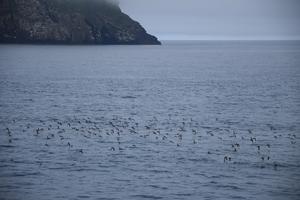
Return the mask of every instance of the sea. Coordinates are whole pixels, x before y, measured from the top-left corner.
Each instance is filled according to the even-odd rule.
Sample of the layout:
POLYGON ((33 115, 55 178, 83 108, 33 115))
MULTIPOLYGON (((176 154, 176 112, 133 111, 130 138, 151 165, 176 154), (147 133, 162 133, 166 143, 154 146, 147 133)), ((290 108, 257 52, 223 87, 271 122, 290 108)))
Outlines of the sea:
POLYGON ((94 200, 149 200, 153 199, 176 200, 229 200, 233 199, 262 200, 300 200, 300 41, 164 41, 162 46, 72 45, 0 45, 0 200, 67 200, 89 199, 94 200))

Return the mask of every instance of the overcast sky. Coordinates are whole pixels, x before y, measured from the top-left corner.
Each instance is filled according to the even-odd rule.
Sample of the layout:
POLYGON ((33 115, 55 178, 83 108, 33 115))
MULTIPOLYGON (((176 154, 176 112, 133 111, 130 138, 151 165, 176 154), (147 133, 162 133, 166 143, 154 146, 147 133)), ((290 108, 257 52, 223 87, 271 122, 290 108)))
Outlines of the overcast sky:
POLYGON ((119 0, 121 9, 126 13, 139 22, 146 28, 148 32, 157 36, 160 40, 171 39, 300 39, 300 0, 119 0))

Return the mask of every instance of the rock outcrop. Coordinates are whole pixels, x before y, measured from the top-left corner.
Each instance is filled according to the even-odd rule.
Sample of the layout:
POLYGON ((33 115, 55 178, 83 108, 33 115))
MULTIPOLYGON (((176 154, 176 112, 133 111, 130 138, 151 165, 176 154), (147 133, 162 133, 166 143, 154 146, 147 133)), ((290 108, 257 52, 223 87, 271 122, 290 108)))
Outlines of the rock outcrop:
POLYGON ((149 35, 141 25, 122 12, 117 3, 113 3, 108 0, 0 0, 0 43, 25 43, 48 44, 160 44, 156 37, 149 35))

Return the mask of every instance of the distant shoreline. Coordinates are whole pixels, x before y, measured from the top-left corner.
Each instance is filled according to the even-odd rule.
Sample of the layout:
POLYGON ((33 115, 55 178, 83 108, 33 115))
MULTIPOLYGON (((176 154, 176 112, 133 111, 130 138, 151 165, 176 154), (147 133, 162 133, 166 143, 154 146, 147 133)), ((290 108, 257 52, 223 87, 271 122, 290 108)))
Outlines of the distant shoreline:
POLYGON ((287 40, 160 40, 160 44, 104 44, 84 43, 50 43, 52 42, 46 43, 35 43, 37 42, 30 43, 26 42, 22 43, 12 42, 0 42, 0 45, 21 45, 48 46, 159 46, 167 44, 189 44, 210 43, 283 43, 281 42, 290 43, 300 43, 300 39, 298 40, 289 40, 285 39, 287 40))

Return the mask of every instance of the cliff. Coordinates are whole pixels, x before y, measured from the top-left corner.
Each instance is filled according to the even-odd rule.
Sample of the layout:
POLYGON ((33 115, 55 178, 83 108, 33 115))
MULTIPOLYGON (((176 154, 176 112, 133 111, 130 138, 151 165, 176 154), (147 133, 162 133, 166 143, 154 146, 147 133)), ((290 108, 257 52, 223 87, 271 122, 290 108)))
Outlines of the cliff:
POLYGON ((0 43, 26 43, 49 44, 160 44, 156 37, 149 35, 141 25, 122 12, 118 5, 108 0, 0 0, 0 43))

